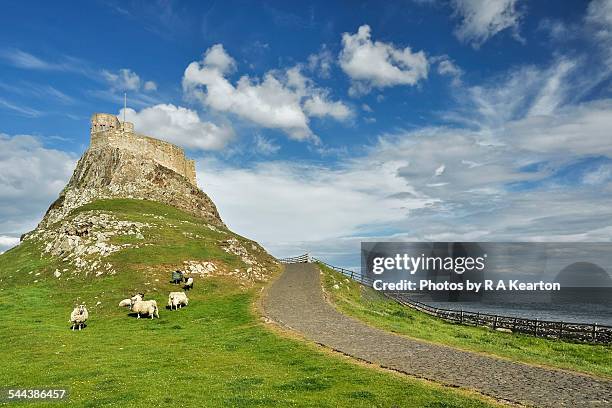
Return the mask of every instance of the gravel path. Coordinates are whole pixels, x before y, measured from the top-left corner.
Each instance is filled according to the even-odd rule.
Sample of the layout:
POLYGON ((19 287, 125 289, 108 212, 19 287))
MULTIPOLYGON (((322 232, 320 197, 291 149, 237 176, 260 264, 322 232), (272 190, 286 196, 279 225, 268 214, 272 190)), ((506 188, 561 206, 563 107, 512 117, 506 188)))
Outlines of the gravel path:
POLYGON ((410 339, 374 328, 340 313, 325 301, 321 288, 319 271, 314 264, 291 264, 286 266, 285 272, 269 289, 263 301, 263 307, 267 316, 278 323, 303 334, 306 338, 351 356, 388 368, 449 385, 471 389, 496 398, 526 405, 544 407, 612 407, 612 382, 575 373, 532 366, 410 339))

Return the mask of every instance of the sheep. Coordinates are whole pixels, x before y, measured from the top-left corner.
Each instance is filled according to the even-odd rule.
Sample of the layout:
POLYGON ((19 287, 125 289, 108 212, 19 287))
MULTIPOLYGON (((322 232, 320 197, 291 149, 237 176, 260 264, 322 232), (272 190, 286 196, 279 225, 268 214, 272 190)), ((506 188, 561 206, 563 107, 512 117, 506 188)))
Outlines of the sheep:
POLYGON ((139 293, 131 297, 131 300, 132 304, 137 301, 141 301, 144 300, 144 293, 139 293))
POLYGON ((192 277, 189 277, 186 282, 186 283, 183 288, 184 290, 188 290, 193 289, 193 283, 194 281, 192 277))
POLYGON ((183 305, 187 307, 189 300, 184 292, 170 292, 168 301, 168 305, 172 311, 173 308, 176 309, 183 306, 183 305))
POLYGON ((147 300, 149 301, 138 300, 132 304, 132 312, 136 312, 139 320, 141 314, 149 315, 152 320, 155 317, 159 318, 158 308, 155 300, 147 300))
POLYGON ((75 307, 70 316, 70 321, 72 325, 73 332, 78 325, 79 332, 85 324, 88 318, 88 311, 84 305, 80 305, 75 307))
POLYGON ((132 301, 130 298, 126 298, 121 301, 118 306, 121 307, 127 307, 131 309, 132 301))

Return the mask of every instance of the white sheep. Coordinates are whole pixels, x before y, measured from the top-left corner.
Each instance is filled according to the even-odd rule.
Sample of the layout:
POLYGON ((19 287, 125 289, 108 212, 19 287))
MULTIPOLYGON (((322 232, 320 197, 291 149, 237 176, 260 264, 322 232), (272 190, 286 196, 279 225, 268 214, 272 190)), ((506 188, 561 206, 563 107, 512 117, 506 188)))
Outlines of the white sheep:
POLYGON ((186 283, 183 288, 185 290, 189 290, 193 288, 193 284, 194 282, 193 277, 189 277, 186 282, 186 283))
POLYGON ((144 295, 143 293, 139 293, 131 297, 131 302, 132 304, 137 301, 141 301, 144 300, 144 295))
POLYGON ((189 300, 185 293, 183 292, 170 292, 168 300, 168 306, 169 306, 171 310, 176 309, 183 306, 187 306, 189 301, 189 300))
POLYGON ((141 314, 150 316, 151 320, 155 317, 159 318, 158 308, 155 300, 149 300, 145 301, 139 300, 132 304, 132 312, 137 313, 138 319, 139 319, 141 314))
POLYGON ((84 305, 80 305, 75 307, 70 316, 70 321, 72 324, 72 330, 76 330, 74 328, 78 326, 79 331, 84 326, 88 318, 88 311, 84 305))
POLYGON ((132 301, 130 298, 126 298, 121 301, 118 306, 121 307, 127 307, 131 309, 132 301))

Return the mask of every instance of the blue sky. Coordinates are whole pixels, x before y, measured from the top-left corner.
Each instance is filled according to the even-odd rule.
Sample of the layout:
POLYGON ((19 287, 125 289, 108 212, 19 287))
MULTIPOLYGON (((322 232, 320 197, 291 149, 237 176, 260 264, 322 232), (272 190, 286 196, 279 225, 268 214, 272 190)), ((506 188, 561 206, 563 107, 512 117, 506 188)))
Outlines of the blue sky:
POLYGON ((199 185, 212 196, 227 224, 239 233, 257 239, 279 257, 308 250, 337 263, 353 267, 361 239, 460 240, 572 240, 609 241, 612 233, 612 131, 612 0, 562 2, 513 0, 415 0, 400 2, 242 2, 104 1, 81 3, 15 2, 5 5, 0 24, 0 251, 15 244, 20 234, 34 227, 69 177, 76 161, 88 145, 89 116, 94 112, 121 113, 123 92, 128 92, 128 119, 135 122, 137 130, 182 145, 197 162, 199 185))

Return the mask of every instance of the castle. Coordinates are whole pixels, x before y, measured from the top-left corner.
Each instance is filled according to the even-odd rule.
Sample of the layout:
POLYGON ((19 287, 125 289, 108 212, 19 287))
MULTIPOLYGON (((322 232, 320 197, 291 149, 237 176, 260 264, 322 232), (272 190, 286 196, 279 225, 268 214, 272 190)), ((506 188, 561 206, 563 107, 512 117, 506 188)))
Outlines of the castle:
POLYGON ((173 144, 140 134, 135 133, 133 123, 127 122, 120 122, 115 115, 103 113, 97 113, 91 116, 90 145, 90 149, 109 146, 130 151, 151 159, 157 163, 185 177, 192 185, 197 186, 195 168, 195 162, 186 158, 183 149, 173 144))

